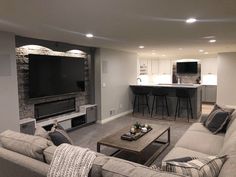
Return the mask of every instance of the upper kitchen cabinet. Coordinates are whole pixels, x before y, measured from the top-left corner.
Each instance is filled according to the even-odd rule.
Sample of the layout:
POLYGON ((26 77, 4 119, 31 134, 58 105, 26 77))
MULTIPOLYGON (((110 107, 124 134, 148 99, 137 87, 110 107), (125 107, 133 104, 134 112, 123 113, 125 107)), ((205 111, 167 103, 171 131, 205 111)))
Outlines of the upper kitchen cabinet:
POLYGON ((139 74, 142 75, 147 75, 149 71, 149 66, 148 68, 149 62, 148 61, 150 60, 143 58, 142 58, 140 59, 139 60, 139 74))
POLYGON ((201 62, 201 76, 202 82, 200 82, 204 85, 217 85, 217 59, 215 58, 205 58, 207 59, 202 59, 201 62))
POLYGON ((139 74, 142 75, 153 75, 158 74, 158 63, 159 63, 158 59, 153 57, 151 58, 141 57, 143 58, 139 58, 139 74))
POLYGON ((156 57, 149 58, 141 57, 143 58, 139 58, 138 71, 140 75, 171 75, 172 71, 172 60, 168 59, 159 59, 156 57))
POLYGON ((159 70, 159 60, 157 59, 152 59, 151 62, 151 74, 153 75, 157 75, 159 70))
POLYGON ((166 74, 170 75, 172 72, 172 63, 170 59, 159 59, 158 68, 158 72, 160 75, 164 75, 166 74))
POLYGON ((206 59, 202 59, 201 62, 201 74, 204 75, 210 74, 217 75, 217 59, 215 58, 204 58, 206 59))

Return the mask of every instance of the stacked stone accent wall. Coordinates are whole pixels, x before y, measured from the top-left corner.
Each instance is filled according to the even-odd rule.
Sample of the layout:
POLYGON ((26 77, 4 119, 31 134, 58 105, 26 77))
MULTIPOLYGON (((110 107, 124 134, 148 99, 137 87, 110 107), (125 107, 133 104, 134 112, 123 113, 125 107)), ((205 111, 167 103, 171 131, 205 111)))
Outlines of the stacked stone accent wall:
POLYGON ((69 98, 75 97, 76 103, 76 111, 79 111, 79 106, 83 105, 88 104, 89 100, 89 68, 87 56, 84 52, 79 53, 61 52, 53 51, 49 49, 42 47, 39 46, 35 48, 35 46, 33 47, 24 47, 16 48, 17 69, 18 83, 19 106, 20 108, 20 119, 30 118, 34 118, 34 105, 39 103, 43 103, 53 101, 61 100, 69 98), (59 56, 63 56, 76 57, 83 58, 85 61, 85 66, 84 70, 85 74, 85 91, 83 92, 78 92, 78 94, 72 94, 56 96, 41 98, 33 99, 29 99, 28 92, 29 94, 29 71, 28 58, 28 54, 54 55, 59 56))

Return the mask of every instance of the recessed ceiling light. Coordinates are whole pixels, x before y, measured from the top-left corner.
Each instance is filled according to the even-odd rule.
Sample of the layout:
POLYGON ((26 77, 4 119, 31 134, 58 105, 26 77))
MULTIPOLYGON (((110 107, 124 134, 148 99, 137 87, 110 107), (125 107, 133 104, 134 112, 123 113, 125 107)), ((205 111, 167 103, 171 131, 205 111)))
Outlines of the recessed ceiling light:
POLYGON ((203 49, 199 49, 199 53, 200 51, 201 53, 205 51, 203 49))
POLYGON ((179 50, 183 50, 183 48, 179 48, 179 50))
POLYGON ((145 47, 141 45, 141 46, 138 47, 141 49, 143 49, 145 47))
POLYGON ((210 54, 208 52, 204 52, 204 54, 210 54))
POLYGON ((216 37, 214 36, 206 36, 202 38, 208 39, 212 39, 216 37))
POLYGON ((190 24, 193 23, 194 23, 198 20, 194 18, 190 18, 186 20, 186 23, 190 24))
POLYGON ((217 41, 214 39, 209 40, 210 43, 215 43, 217 41))
POLYGON ((87 36, 85 37, 89 38, 93 38, 95 36, 93 34, 89 33, 85 35, 87 36))
POLYGON ((161 56, 165 57, 167 55, 164 54, 161 56))
POLYGON ((154 52, 152 52, 152 55, 156 55, 156 53, 154 52))

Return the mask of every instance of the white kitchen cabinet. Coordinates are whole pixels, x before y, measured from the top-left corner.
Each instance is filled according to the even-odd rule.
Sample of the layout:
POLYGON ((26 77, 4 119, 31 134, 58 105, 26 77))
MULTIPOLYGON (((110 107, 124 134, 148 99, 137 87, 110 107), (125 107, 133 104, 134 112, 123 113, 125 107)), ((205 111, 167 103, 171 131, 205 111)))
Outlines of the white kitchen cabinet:
POLYGON ((143 59, 139 59, 139 71, 140 75, 147 75, 148 73, 148 59, 145 59, 141 58, 143 59))
POLYGON ((206 59, 202 59, 201 62, 201 74, 204 75, 210 74, 217 75, 217 58, 204 58, 206 59))
POLYGON ((158 59, 152 59, 151 62, 151 74, 153 75, 157 75, 159 70, 158 71, 159 67, 159 63, 158 59))
POLYGON ((171 73, 172 69, 172 63, 170 59, 159 59, 159 61, 158 65, 159 63, 158 68, 158 74, 162 75, 166 75, 166 74, 170 75, 172 72, 171 73))
POLYGON ((217 86, 215 85, 203 85, 202 88, 202 101, 205 102, 214 103, 216 102, 217 92, 217 86))

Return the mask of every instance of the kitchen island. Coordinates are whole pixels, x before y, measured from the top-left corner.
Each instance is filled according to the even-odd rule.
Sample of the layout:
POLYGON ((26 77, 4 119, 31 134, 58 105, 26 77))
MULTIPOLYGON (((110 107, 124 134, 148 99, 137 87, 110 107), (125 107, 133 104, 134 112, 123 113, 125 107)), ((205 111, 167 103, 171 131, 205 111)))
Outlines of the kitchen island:
MULTIPOLYGON (((155 85, 130 85, 131 89, 133 87, 143 87, 148 90, 149 90, 149 103, 150 109, 152 105, 152 101, 153 97, 152 94, 152 90, 156 88, 162 88, 168 94, 167 98, 170 115, 170 116, 174 116, 175 115, 176 105, 177 104, 176 91, 178 89, 183 89, 187 90, 190 96, 191 100, 192 107, 193 117, 194 118, 196 119, 200 117, 202 112, 202 86, 198 84, 159 84, 155 85)), ((185 109, 182 109, 180 116, 181 117, 187 117, 187 114, 185 109)))

